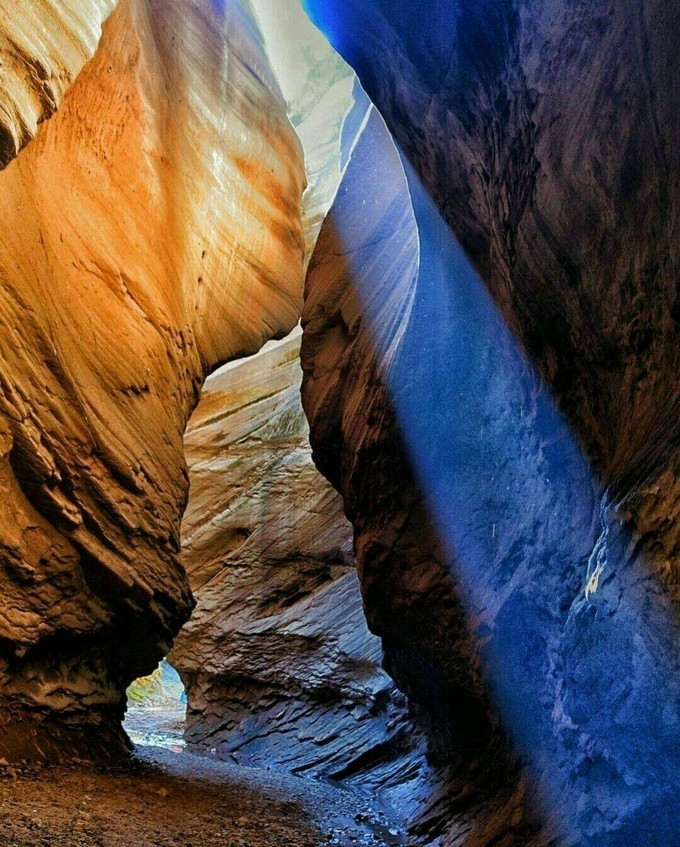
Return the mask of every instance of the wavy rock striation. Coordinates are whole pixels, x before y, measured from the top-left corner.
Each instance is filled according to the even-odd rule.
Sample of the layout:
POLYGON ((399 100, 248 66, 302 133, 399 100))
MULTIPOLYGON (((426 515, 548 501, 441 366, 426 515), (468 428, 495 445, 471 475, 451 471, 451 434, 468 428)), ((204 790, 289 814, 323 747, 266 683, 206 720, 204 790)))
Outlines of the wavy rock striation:
MULTIPOLYGON (((445 330, 432 314, 424 315, 418 297, 421 280, 433 283, 424 261, 420 214, 413 202, 404 167, 381 118, 373 110, 352 155, 334 205, 324 225, 309 269, 303 323, 303 402, 310 422, 315 463, 342 492, 354 527, 357 563, 369 626, 382 638, 385 666, 416 710, 416 721, 427 737, 426 764, 394 802, 409 819, 412 835, 429 843, 448 843, 485 844, 489 839, 517 835, 525 845, 545 843, 533 840, 533 822, 522 807, 526 785, 519 776, 492 716, 475 644, 468 634, 462 591, 452 578, 412 467, 411 457, 393 410, 395 398, 409 399, 397 386, 400 378, 411 384, 411 398, 425 379, 433 382, 433 375, 413 354, 412 345, 421 346, 427 334, 445 330)), ((436 344, 427 343, 428 352, 437 353, 436 344)))
POLYGON ((125 745, 120 725, 128 681, 152 669, 193 606, 179 559, 179 525, 189 486, 181 438, 206 374, 219 363, 258 349, 266 339, 290 331, 300 312, 303 243, 299 210, 304 182, 301 154, 251 16, 237 2, 223 8, 202 3, 123 0, 108 20, 97 53, 81 72, 56 115, 40 126, 35 139, 0 175, 0 208, 7 225, 0 235, 0 438, 5 496, 0 507, 0 699, 2 707, 0 754, 6 757, 110 754, 125 745))
POLYGON ((179 635, 169 658, 184 679, 188 699, 186 740, 195 747, 245 764, 327 777, 349 776, 369 767, 397 768, 392 760, 409 745, 404 743, 405 718, 391 681, 381 667, 381 644, 366 628, 353 562, 351 527, 343 515, 341 498, 317 471, 311 460, 307 423, 300 403, 299 330, 284 341, 271 343, 255 357, 230 364, 208 379, 184 440, 191 481, 191 496, 183 524, 182 556, 198 606, 179 635))
MULTIPOLYGON (((247 764, 304 774, 349 779, 371 789, 408 791, 407 771, 420 772, 402 698, 381 667, 381 642, 367 631, 353 562, 352 531, 343 514, 341 498, 320 475, 312 463, 306 422, 300 401, 299 334, 271 344, 253 358, 229 364, 208 379, 184 440, 192 490, 182 528, 182 557, 197 606, 175 643, 170 658, 181 673, 188 693, 186 740, 195 748, 247 764)), ((303 143, 309 184, 303 201, 303 222, 309 257, 337 188, 351 147, 368 111, 367 97, 355 86, 354 76, 295 5, 254 3, 264 31, 266 48, 288 101, 289 115, 303 143)))
POLYGON ((435 759, 454 764, 448 788, 419 820, 433 841, 443 844, 673 844, 679 836, 673 797, 680 782, 677 740, 680 722, 677 614, 678 492, 678 206, 680 103, 670 69, 678 44, 668 4, 596 3, 585 7, 527 2, 435 4, 427 17, 413 4, 319 2, 308 4, 360 76, 418 175, 400 167, 396 151, 376 127, 357 148, 310 265, 303 325, 304 398, 317 464, 341 492, 355 528, 358 566, 370 627, 382 637, 389 671, 423 712, 435 759), (494 297, 494 307, 450 233, 454 232, 494 297))
POLYGON ((38 124, 54 114, 75 77, 95 51, 100 35, 102 23, 115 6, 115 0, 91 0, 55 3, 50 0, 29 0, 20 4, 7 0, 1 0, 0 12, 0 168, 4 167, 36 133, 38 124))
POLYGON ((363 84, 512 326, 547 380, 603 476, 622 491, 664 462, 662 444, 678 434, 677 396, 672 378, 678 366, 678 205, 674 200, 680 175, 678 85, 672 73, 672 57, 679 47, 674 10, 660 0, 644 6, 600 0, 586 7, 513 0, 497 3, 439 3, 418 28, 419 12, 407 4, 398 17, 388 4, 351 2, 343 13, 333 12, 334 3, 315 0, 308 4, 326 21, 337 44, 359 72, 363 84))

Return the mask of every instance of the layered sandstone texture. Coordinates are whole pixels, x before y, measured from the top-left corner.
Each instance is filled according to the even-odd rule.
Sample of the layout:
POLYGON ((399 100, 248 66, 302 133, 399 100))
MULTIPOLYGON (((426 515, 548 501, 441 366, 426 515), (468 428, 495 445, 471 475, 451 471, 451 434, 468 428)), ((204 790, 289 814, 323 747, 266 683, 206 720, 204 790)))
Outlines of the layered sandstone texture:
POLYGON ((398 770, 397 755, 409 747, 402 704, 381 664, 381 642, 367 631, 353 562, 352 529, 343 514, 342 499, 312 464, 307 423, 300 403, 299 329, 283 342, 273 342, 254 357, 228 365, 207 381, 184 440, 191 481, 191 495, 182 530, 182 557, 197 604, 190 621, 184 626, 169 657, 183 678, 188 697, 186 741, 194 747, 244 764, 308 775, 345 778, 370 769, 367 778, 380 781, 374 772, 380 766, 383 779, 390 769, 398 770))
MULTIPOLYGON (((315 468, 300 399, 299 329, 285 340, 271 344, 253 358, 229 364, 208 379, 184 440, 191 482, 189 503, 182 527, 182 558, 197 605, 169 655, 185 681, 188 702, 186 738, 191 747, 246 764, 310 775, 342 777, 372 788, 394 789, 408 770, 417 775, 425 766, 415 762, 417 743, 412 738, 402 699, 381 667, 381 642, 367 630, 353 562, 352 529, 343 514, 341 498, 315 468)), ((368 100, 356 86, 353 74, 294 3, 273 5, 254 3, 263 27, 266 49, 287 100, 290 118, 302 140, 309 184, 303 201, 303 224, 309 256, 339 184, 348 155, 368 110, 368 100)))
POLYGON ((4 495, 0 511, 0 638, 1 756, 10 757, 113 752, 125 745, 120 728, 126 684, 152 670, 192 608, 189 587, 178 559, 180 521, 189 488, 181 438, 206 374, 219 363, 258 349, 267 338, 284 335, 296 322, 300 309, 303 248, 300 206, 305 180, 301 153, 250 11, 235 2, 226 7, 198 2, 122 0, 107 21, 97 52, 77 77, 55 116, 40 125, 35 138, 0 175, 0 206, 5 224, 0 235, 0 436, 4 495))
MULTIPOLYGON (((485 844, 496 837, 518 837, 523 845, 548 843, 534 838, 533 810, 524 808, 526 788, 493 716, 473 645, 467 632, 462 590, 451 575, 411 461, 411 451, 394 415, 394 402, 416 414, 418 396, 427 404, 429 425, 442 427, 443 417, 429 394, 446 397, 436 371, 443 366, 436 333, 445 334, 450 309, 446 302, 420 301, 418 283, 425 278, 428 294, 442 295, 445 278, 427 258, 421 231, 422 211, 414 202, 404 166, 380 116, 373 109, 357 141, 333 207, 325 223, 309 271, 303 322, 303 400, 311 427, 315 462, 343 493, 354 528, 358 569, 369 625, 383 639, 384 665, 413 705, 418 726, 428 736, 427 770, 418 774, 398 806, 409 818, 412 837, 434 844, 485 844), (429 357, 427 367, 417 352, 425 349, 429 357)), ((447 470, 435 442, 430 440, 423 448, 447 470)), ((507 446, 508 458, 517 447, 512 441, 507 446)), ((481 356, 483 372, 493 366, 481 356)), ((471 319, 470 312, 460 315, 461 324, 471 319)))
POLYGON ((54 114, 75 77, 95 51, 101 32, 101 25, 115 5, 115 0, 74 0, 63 2, 48 0, 27 0, 21 3, 3 0, 0 4, 0 168, 4 167, 35 135, 39 124, 54 114))
POLYGON ((357 564, 371 628, 382 637, 389 671, 418 706, 430 728, 432 755, 455 765, 446 795, 420 819, 440 844, 573 844, 612 847, 633 843, 670 844, 680 837, 674 799, 680 782, 680 669, 678 665, 678 350, 680 106, 672 59, 680 45, 668 3, 543 4, 538 2, 439 3, 425 16, 416 4, 318 2, 311 10, 358 73, 402 150, 375 125, 357 146, 310 264, 303 326, 304 397, 317 464, 342 493, 356 534, 357 564))

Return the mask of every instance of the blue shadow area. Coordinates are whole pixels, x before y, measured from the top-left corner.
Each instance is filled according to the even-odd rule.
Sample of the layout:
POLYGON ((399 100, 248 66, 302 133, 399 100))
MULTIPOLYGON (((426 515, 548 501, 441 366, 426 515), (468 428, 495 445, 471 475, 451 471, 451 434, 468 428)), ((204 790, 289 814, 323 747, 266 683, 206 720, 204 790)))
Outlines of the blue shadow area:
MULTIPOLYGON (((527 761, 547 816, 561 830, 563 843, 597 847, 628 847, 633 844, 667 847, 680 843, 680 818, 675 807, 680 780, 680 644, 673 614, 597 477, 551 397, 417 176, 398 153, 379 118, 373 117, 355 150, 329 220, 346 252, 346 275, 363 307, 363 331, 370 337, 380 378, 385 384, 413 467, 450 562, 451 579, 463 589, 471 634, 482 656, 492 700, 510 736, 527 761), (400 180, 408 185, 417 231, 416 277, 402 276, 409 261, 396 262, 403 243, 391 238, 389 190, 400 180), (403 317, 385 314, 385 291, 401 288, 403 317)), ((308 3, 313 18, 336 42, 349 25, 341 3, 308 3)))

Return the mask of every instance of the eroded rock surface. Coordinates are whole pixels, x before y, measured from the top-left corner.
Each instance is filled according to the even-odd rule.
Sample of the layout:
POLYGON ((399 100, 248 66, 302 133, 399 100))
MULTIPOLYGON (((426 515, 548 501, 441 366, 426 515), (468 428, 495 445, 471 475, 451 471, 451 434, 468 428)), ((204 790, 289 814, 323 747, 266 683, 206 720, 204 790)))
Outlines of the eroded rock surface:
POLYGON ((664 440, 677 438, 678 304, 678 238, 680 210, 676 201, 680 171, 678 85, 671 67, 678 48, 677 11, 662 0, 646 4, 602 0, 584 7, 520 0, 440 3, 421 21, 415 5, 396 15, 396 4, 350 2, 340 13, 333 2, 310 2, 334 40, 359 73, 363 84, 513 327, 548 381, 607 481, 625 489, 661 462, 664 440))
MULTIPOLYGON (((230 364, 209 379, 187 431, 185 446, 192 492, 182 528, 182 558, 198 606, 178 638, 170 658, 183 675, 188 699, 186 739, 193 747, 248 764, 308 775, 342 777, 381 790, 409 779, 405 771, 420 771, 402 697, 381 667, 381 644, 367 629, 354 564, 351 527, 343 515, 342 500, 314 467, 300 395, 299 331, 284 341, 273 343, 251 359, 230 364)), ((309 256, 326 213, 333 200, 349 152, 368 110, 368 101, 349 70, 294 4, 254 4, 263 24, 267 49, 287 100, 290 117, 302 140, 309 183, 303 205, 303 224, 309 256)))
MULTIPOLYGON (((396 804, 410 820, 411 833, 429 843, 458 843, 483 844, 502 835, 535 845, 533 822, 523 808, 526 789, 491 714, 476 647, 468 633, 462 590, 452 577, 411 465, 411 457, 392 408, 399 389, 390 374, 411 383, 411 398, 432 375, 407 348, 422 344, 422 335, 442 329, 440 320, 420 312, 418 282, 429 275, 422 267, 423 249, 419 219, 399 155, 380 117, 373 112, 356 146, 310 265, 303 322, 303 399, 312 430, 315 462, 343 493, 354 528, 358 567, 369 625, 383 641, 385 667, 416 708, 419 726, 428 734, 427 767, 417 774, 396 804)), ((444 422, 441 414, 431 410, 433 421, 435 428, 444 422)), ((426 342, 428 351, 436 353, 436 344, 426 342)))
POLYGON ((411 748, 403 703, 381 665, 381 642, 367 631, 353 562, 352 529, 343 514, 342 499, 312 464, 307 423, 300 402, 299 330, 283 342, 273 342, 253 358, 228 365, 206 382, 200 404, 193 416, 184 441, 191 480, 191 495, 183 526, 182 558, 198 605, 179 636, 169 657, 184 679, 188 699, 186 739, 193 747, 245 764, 316 776, 351 777, 363 773, 364 779, 379 784, 391 773, 406 769, 398 760, 411 748))
POLYGON ((39 123, 51 116, 59 106, 64 94, 79 71, 94 52, 100 36, 101 24, 116 5, 115 0, 75 0, 64 2, 49 0, 27 0, 21 3, 4 0, 0 3, 0 168, 4 167, 28 141, 34 137, 39 123))
POLYGON ((0 506, 0 639, 1 754, 7 758, 41 755, 113 753, 125 743, 120 728, 126 684, 154 667, 192 607, 189 588, 178 560, 179 526, 189 487, 181 438, 206 374, 220 362, 258 349, 267 338, 284 335, 295 324, 300 309, 303 244, 299 209, 304 182, 301 154, 251 16, 236 2, 224 8, 204 3, 123 0, 107 22, 97 53, 80 74, 54 117, 41 125, 35 138, 0 175, 0 207, 5 224, 0 235, 1 473, 5 495, 0 506))
POLYGON ((320 2, 309 3, 361 77, 427 189, 409 169, 396 190, 400 167, 393 147, 391 169, 383 165, 391 143, 376 129, 358 147, 311 262, 304 318, 304 394, 317 464, 342 492, 355 529, 359 572, 370 625, 383 639, 389 671, 422 710, 442 762, 454 762, 453 782, 426 814, 443 844, 667 844, 679 839, 673 797, 680 782, 677 606, 678 216, 678 85, 669 76, 677 33, 667 4, 590 4, 588 8, 528 2, 435 4, 428 16, 409 4, 320 2), (492 304, 450 232, 454 230, 501 309, 492 304), (540 377, 508 329, 518 333, 540 377))

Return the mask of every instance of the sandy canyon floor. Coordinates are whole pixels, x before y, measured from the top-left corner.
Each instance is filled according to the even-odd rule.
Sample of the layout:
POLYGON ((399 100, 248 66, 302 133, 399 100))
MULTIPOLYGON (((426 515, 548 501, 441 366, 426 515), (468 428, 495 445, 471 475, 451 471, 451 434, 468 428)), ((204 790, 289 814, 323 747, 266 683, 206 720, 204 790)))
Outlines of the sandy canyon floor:
POLYGON ((259 771, 156 747, 137 746, 132 760, 122 767, 104 769, 85 763, 57 766, 0 766, 0 844, 4 847, 289 847, 315 847, 367 845, 406 845, 408 840, 382 810, 358 795, 339 787, 269 772, 259 771))

